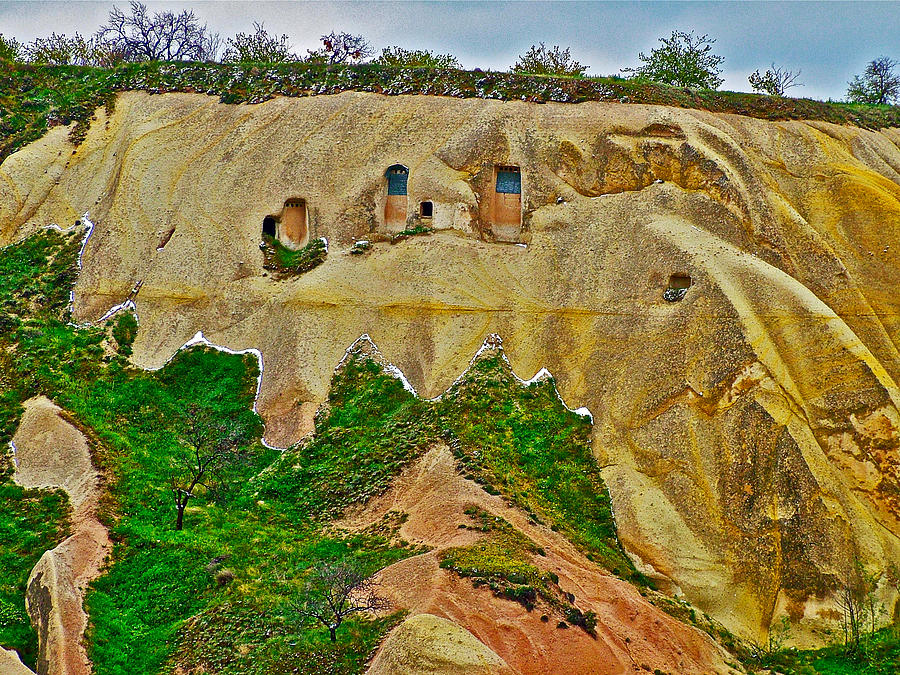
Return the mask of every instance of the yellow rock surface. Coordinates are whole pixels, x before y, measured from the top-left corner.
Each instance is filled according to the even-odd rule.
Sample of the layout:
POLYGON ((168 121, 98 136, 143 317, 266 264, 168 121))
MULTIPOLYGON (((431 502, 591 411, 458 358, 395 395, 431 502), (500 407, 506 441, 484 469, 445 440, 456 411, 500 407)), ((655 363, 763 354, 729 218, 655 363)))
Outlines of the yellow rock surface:
POLYGON ((468 631, 451 621, 429 614, 420 614, 407 619, 389 634, 367 672, 370 675, 510 675, 514 673, 499 656, 487 647, 468 631))
MULTIPOLYGON (((621 540, 641 568, 743 637, 760 638, 776 613, 790 614, 800 644, 819 642, 817 630, 832 621, 831 589, 857 557, 874 571, 900 561, 898 434, 900 426, 900 134, 809 122, 775 122, 667 107, 611 104, 538 104, 352 93, 233 106, 194 94, 123 93, 109 119, 100 112, 83 145, 73 150, 62 128, 8 158, 0 168, 0 244, 52 223, 67 226, 87 212, 96 226, 87 244, 74 306, 77 320, 94 320, 135 288, 140 327, 133 360, 143 367, 158 367, 199 329, 212 341, 234 349, 259 348, 265 365, 259 402, 270 442, 285 445, 304 434, 346 347, 366 332, 423 396, 436 396, 456 378, 489 333, 499 333, 514 368, 524 378, 547 366, 569 406, 587 406, 594 416, 596 453, 610 488, 621 540), (263 216, 279 212, 287 198, 306 199, 310 236, 329 239, 327 262, 301 277, 280 281, 264 274, 259 246, 263 216), (434 202, 434 235, 382 242, 386 167, 399 163, 409 167, 409 214, 425 199, 434 202), (495 242, 484 216, 495 165, 518 165, 522 173, 524 222, 519 246, 495 242), (690 275, 691 285, 680 303, 662 299, 671 275, 690 275), (354 238, 375 242, 364 256, 347 254, 354 238)), ((897 593, 884 586, 879 599, 892 610, 897 593)))

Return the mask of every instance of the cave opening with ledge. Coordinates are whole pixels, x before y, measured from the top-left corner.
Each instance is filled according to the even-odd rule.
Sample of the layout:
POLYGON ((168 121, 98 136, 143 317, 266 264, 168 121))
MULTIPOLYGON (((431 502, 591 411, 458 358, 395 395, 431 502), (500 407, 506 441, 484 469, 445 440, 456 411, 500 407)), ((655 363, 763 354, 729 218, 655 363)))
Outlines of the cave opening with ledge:
POLYGON ((672 274, 669 279, 668 285, 663 294, 663 298, 669 302, 677 302, 683 299, 686 295, 688 290, 692 284, 692 280, 688 274, 672 274))

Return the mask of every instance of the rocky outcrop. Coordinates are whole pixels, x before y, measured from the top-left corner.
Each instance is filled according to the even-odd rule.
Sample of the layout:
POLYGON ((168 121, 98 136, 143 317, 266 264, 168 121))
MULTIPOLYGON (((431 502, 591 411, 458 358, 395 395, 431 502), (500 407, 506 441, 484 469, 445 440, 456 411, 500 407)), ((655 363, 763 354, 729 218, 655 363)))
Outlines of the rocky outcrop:
POLYGON ((93 671, 82 641, 88 620, 82 605, 88 584, 98 576, 105 557, 112 549, 106 528, 97 520, 98 475, 92 464, 88 444, 81 432, 60 416, 61 410, 45 397, 36 397, 25 402, 25 411, 14 439, 16 450, 16 469, 14 480, 25 487, 60 488, 67 492, 72 509, 71 524, 72 534, 55 548, 43 554, 29 577, 26 592, 26 608, 38 635, 37 675, 88 675, 93 671))
POLYGON ((368 675, 509 675, 513 673, 502 659, 470 633, 451 621, 428 614, 420 614, 407 619, 389 634, 369 668, 368 675))
POLYGON ((33 671, 23 665, 16 652, 7 650, 0 647, 0 672, 4 675, 34 675, 33 671))
MULTIPOLYGON (((135 300, 141 321, 133 358, 140 366, 157 367, 197 331, 231 349, 260 348, 265 366, 259 402, 270 442, 285 445, 305 433, 345 347, 366 332, 425 397, 447 389, 489 333, 500 333, 514 370, 526 377, 545 365, 554 375, 569 406, 588 406, 595 418, 594 446, 612 495, 621 541, 644 571, 744 637, 761 639, 774 615, 788 614, 800 644, 815 644, 833 617, 832 592, 857 559, 874 572, 900 562, 898 460, 900 345, 900 131, 876 132, 815 122, 776 122, 666 107, 596 103, 569 105, 350 93, 232 106, 202 95, 121 94, 110 118, 100 111, 83 144, 73 149, 61 127, 6 160, 0 168, 0 243, 51 223, 69 224, 88 211, 96 226, 88 242, 75 299, 75 318, 93 320, 141 286, 135 300), (289 197, 306 200, 310 236, 329 240, 326 263, 301 276, 278 282, 265 274, 258 246, 264 216, 278 211, 289 197), (433 201, 435 234, 390 244, 382 240, 386 168, 395 163, 409 167, 409 224, 414 226, 417 201, 433 201), (497 165, 521 168, 523 220, 518 247, 495 243, 484 214, 497 165), (672 274, 691 280, 678 303, 662 298, 672 274), (374 242, 363 255, 346 254, 355 238, 374 242)), ((883 585, 878 601, 893 609, 897 592, 883 585)))

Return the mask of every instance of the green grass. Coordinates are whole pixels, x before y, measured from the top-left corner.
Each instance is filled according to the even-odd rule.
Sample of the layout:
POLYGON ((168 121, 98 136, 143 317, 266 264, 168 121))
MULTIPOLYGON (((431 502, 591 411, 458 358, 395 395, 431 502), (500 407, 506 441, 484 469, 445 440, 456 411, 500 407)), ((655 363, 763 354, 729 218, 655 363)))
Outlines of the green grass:
POLYGON ((398 379, 387 374, 372 360, 352 354, 333 379, 325 411, 317 416, 314 437, 283 456, 275 466, 257 479, 255 497, 288 517, 293 525, 305 525, 336 517, 349 505, 361 502, 386 490, 399 471, 432 443, 435 435, 429 405, 406 391, 398 379))
POLYGON ((69 506, 66 494, 60 491, 25 489, 11 482, 11 470, 6 457, 0 455, 0 540, 0 644, 18 651, 26 665, 34 668, 37 649, 37 637, 32 628, 24 606, 24 597, 27 579, 32 569, 44 551, 54 547, 67 535, 69 506))
POLYGON ((767 669, 771 672, 785 675, 895 675, 900 672, 900 630, 896 627, 888 627, 880 630, 871 635, 865 636, 861 648, 855 652, 849 651, 842 645, 837 644, 816 650, 800 650, 788 649, 754 662, 748 662, 749 672, 754 672, 753 668, 758 667, 767 669))
POLYGON ((269 235, 264 235, 264 240, 261 245, 264 256, 264 269, 275 271, 278 278, 283 278, 302 274, 320 265, 325 259, 327 255, 327 245, 323 239, 319 238, 313 240, 300 249, 294 250, 288 248, 269 235))
POLYGON ((525 386, 516 380, 507 361, 497 354, 484 353, 472 366, 463 380, 452 387, 437 403, 437 413, 442 423, 459 441, 454 450, 462 466, 478 479, 565 535, 591 558, 615 573, 640 584, 647 583, 621 549, 616 536, 609 495, 591 450, 591 424, 588 419, 566 409, 559 400, 553 381, 548 378, 525 386))
POLYGON ((308 96, 353 90, 389 94, 420 94, 472 98, 570 103, 600 101, 665 105, 747 115, 767 119, 810 119, 875 128, 900 125, 900 107, 834 103, 724 91, 690 90, 641 80, 616 77, 561 77, 431 68, 398 68, 371 64, 352 66, 328 66, 320 64, 213 64, 152 62, 100 68, 3 63, 0 71, 0 159, 41 136, 52 126, 75 122, 74 141, 83 138, 92 115, 101 105, 111 109, 117 92, 131 90, 162 92, 199 92, 217 96, 225 103, 259 103, 275 96, 308 96))

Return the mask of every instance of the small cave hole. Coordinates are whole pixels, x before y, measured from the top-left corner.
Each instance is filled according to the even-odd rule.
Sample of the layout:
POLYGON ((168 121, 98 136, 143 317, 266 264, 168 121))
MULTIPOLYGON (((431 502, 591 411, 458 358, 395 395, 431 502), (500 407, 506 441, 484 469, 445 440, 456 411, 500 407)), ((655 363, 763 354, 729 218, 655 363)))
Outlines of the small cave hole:
POLYGON ((433 201, 424 201, 420 203, 420 216, 423 218, 433 218, 433 201))
POLYGON ((690 275, 680 274, 674 274, 670 276, 668 286, 663 294, 663 298, 669 302, 676 302, 681 300, 686 296, 687 290, 692 286, 692 281, 690 275))
POLYGON ((267 235, 272 237, 276 237, 276 222, 274 216, 266 216, 263 221, 262 229, 263 235, 267 235))

